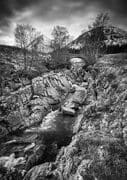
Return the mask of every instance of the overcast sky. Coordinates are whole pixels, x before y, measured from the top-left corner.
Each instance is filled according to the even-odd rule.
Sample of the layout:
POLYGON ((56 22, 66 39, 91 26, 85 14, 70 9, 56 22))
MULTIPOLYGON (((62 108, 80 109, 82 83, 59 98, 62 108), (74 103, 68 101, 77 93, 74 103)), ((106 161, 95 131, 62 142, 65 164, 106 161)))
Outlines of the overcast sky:
POLYGON ((72 36, 76 37, 80 34, 83 29, 87 30, 87 26, 93 21, 96 16, 98 12, 106 12, 110 13, 112 23, 127 30, 127 0, 0 0, 0 44, 14 44, 14 38, 13 34, 16 23, 21 23, 25 24, 26 23, 30 24, 39 30, 45 35, 51 38, 51 31, 55 25, 59 25, 66 26, 72 36))

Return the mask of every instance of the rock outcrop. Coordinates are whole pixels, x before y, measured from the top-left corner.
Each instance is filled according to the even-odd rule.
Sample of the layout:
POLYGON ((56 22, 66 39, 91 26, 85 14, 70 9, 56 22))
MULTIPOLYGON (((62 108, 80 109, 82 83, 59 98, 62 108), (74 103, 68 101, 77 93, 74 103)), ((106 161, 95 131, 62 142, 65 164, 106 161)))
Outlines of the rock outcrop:
POLYGON ((18 90, 18 91, 11 93, 11 95, 1 97, 1 110, 2 118, 1 122, 5 121, 4 122, 5 125, 2 129, 2 123, 1 126, 1 131, 4 131, 3 135, 4 133, 5 135, 8 130, 8 132, 12 132, 21 129, 31 126, 33 124, 41 122, 41 121, 44 116, 48 111, 52 110, 53 106, 55 106, 59 105, 62 99, 68 92, 71 87, 71 82, 69 78, 68 80, 68 77, 61 73, 51 73, 40 77, 38 77, 32 80, 32 84, 18 90), (7 127, 7 131, 3 130, 7 127))

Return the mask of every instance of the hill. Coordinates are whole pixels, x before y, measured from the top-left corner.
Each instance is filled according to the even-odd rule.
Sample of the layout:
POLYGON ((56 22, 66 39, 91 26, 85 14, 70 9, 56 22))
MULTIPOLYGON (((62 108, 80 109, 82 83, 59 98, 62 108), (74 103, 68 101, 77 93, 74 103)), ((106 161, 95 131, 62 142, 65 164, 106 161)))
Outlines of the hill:
POLYGON ((79 50, 79 51, 84 48, 87 44, 88 41, 87 40, 89 37, 94 38, 95 36, 99 37, 101 41, 103 41, 107 48, 107 53, 113 53, 118 52, 116 53, 123 52, 127 52, 127 33, 126 31, 116 27, 111 26, 108 26, 104 27, 99 27, 86 32, 82 34, 68 45, 69 48, 73 50, 79 50))

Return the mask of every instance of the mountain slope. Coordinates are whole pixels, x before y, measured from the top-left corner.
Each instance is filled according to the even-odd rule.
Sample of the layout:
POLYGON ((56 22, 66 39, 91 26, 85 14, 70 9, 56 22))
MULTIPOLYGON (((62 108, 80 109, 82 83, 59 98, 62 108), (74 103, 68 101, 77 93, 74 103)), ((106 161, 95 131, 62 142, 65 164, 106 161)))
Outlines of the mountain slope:
POLYGON ((69 44, 68 47, 71 49, 81 49, 85 46, 87 45, 87 38, 91 36, 96 35, 97 31, 99 32, 99 31, 103 33, 103 36, 101 40, 105 42, 106 46, 122 46, 127 45, 127 33, 126 31, 116 27, 111 26, 107 26, 105 27, 99 27, 95 29, 89 31, 82 34, 76 39, 69 44))

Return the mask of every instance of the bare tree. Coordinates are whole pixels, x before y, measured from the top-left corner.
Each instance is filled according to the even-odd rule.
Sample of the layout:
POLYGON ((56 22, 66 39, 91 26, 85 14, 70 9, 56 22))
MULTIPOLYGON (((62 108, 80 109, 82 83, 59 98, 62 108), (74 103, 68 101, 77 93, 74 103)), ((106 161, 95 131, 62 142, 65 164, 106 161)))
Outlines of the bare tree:
POLYGON ((61 26, 58 26, 54 27, 54 28, 52 32, 53 39, 51 43, 52 48, 55 50, 61 49, 62 48, 66 46, 69 41, 69 37, 70 37, 68 30, 67 31, 66 27, 61 26))
MULTIPOLYGON (((23 64, 24 62, 24 70, 27 70, 28 66, 28 60, 27 56, 28 52, 29 49, 32 53, 32 60, 30 61, 33 61, 33 50, 35 50, 35 46, 33 45, 32 44, 33 41, 39 36, 39 32, 35 31, 37 30, 30 25, 28 23, 27 25, 23 24, 17 24, 17 26, 16 26, 14 34, 15 34, 15 38, 17 46, 21 48, 23 53, 24 60, 23 64)), ((31 63, 30 63, 31 65, 33 64, 31 63)))
POLYGON ((28 46, 27 48, 29 49, 31 55, 31 59, 29 65, 29 69, 33 68, 32 67, 32 66, 36 66, 38 65, 39 67, 40 60, 40 56, 38 55, 41 55, 39 54, 43 52, 44 44, 43 34, 42 36, 41 33, 36 31, 34 34, 33 38, 33 42, 32 40, 31 42, 28 46))
POLYGON ((66 27, 62 26, 57 26, 53 28, 52 34, 53 38, 51 42, 51 47, 53 50, 52 54, 51 54, 53 62, 54 65, 52 66, 57 67, 63 67, 64 65, 65 63, 66 65, 67 60, 68 52, 67 54, 66 46, 69 42, 70 40, 70 36, 68 31, 66 27))

